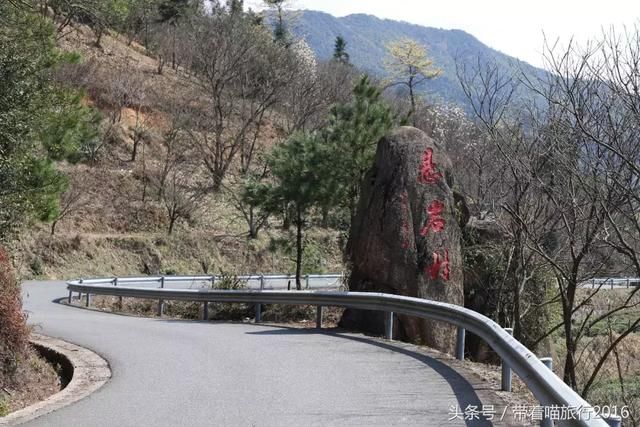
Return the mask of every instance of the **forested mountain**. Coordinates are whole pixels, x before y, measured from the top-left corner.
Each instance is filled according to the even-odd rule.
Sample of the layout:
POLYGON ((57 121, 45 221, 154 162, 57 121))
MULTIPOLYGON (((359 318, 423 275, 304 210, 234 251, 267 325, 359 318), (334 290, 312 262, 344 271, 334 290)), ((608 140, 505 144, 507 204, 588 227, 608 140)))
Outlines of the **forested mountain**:
POLYGON ((505 73, 514 68, 519 68, 531 75, 541 75, 544 71, 489 47, 471 35, 461 30, 448 30, 416 25, 404 22, 382 19, 367 14, 355 14, 340 18, 319 11, 301 11, 295 14, 291 30, 299 37, 304 37, 320 59, 326 59, 332 57, 336 36, 343 36, 347 43, 347 50, 353 63, 364 70, 381 77, 385 75, 384 60, 387 54, 385 47, 387 43, 402 38, 411 38, 425 45, 437 66, 443 70, 442 76, 425 84, 424 89, 433 98, 440 98, 445 101, 466 104, 466 99, 460 88, 456 74, 456 61, 461 61, 469 69, 477 66, 479 60, 483 63, 494 60, 505 73))

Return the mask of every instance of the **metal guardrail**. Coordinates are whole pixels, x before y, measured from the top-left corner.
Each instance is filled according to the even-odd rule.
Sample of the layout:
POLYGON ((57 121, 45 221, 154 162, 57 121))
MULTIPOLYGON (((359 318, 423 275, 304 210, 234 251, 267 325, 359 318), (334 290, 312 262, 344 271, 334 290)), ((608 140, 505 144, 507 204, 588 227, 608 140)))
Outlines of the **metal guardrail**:
POLYGON ((606 278, 594 278, 581 283, 581 287, 588 288, 612 289, 623 288, 640 287, 640 278, 627 277, 623 278, 613 278, 610 277, 606 278))
MULTIPOLYGON (((202 287, 212 287, 223 278, 221 276, 211 275, 198 275, 192 276, 122 277, 90 279, 79 279, 82 284, 112 284, 116 286, 121 285, 133 284, 137 285, 156 284, 161 288, 168 283, 178 283, 187 284, 191 287, 198 284, 202 287)), ((287 288, 289 286, 282 284, 278 286, 269 285, 270 282, 281 281, 279 282, 288 281, 288 285, 291 286, 291 282, 295 279, 294 275, 280 274, 278 275, 255 275, 233 276, 233 279, 243 282, 249 287, 254 283, 256 287, 263 289, 287 288)), ((330 288, 340 288, 344 281, 344 274, 310 274, 303 276, 304 282, 303 289, 321 288, 325 289, 330 288), (333 280, 334 283, 322 286, 312 284, 312 280, 333 280)))
MULTIPOLYGON (((386 312, 386 323, 385 334, 388 339, 392 339, 394 313, 419 317, 448 323, 458 327, 456 355, 460 360, 464 358, 464 332, 469 331, 481 338, 501 357, 503 369, 502 389, 511 391, 511 369, 515 372, 544 407, 554 407, 566 409, 574 419, 558 420, 559 425, 600 426, 620 426, 620 417, 601 418, 589 404, 559 378, 534 354, 512 336, 510 331, 503 328, 490 319, 476 312, 456 305, 410 297, 378 293, 327 291, 280 291, 258 290, 180 289, 125 287, 121 284, 159 282, 163 285, 169 282, 190 280, 197 281, 210 280, 213 284, 217 278, 210 276, 185 277, 127 278, 76 280, 67 283, 70 302, 74 291, 85 295, 88 306, 91 294, 98 295, 150 299, 158 299, 160 308, 164 300, 199 302, 204 303, 206 317, 208 303, 253 303, 259 308, 261 304, 314 305, 318 308, 317 326, 321 327, 323 306, 334 306, 386 312)), ((258 278, 263 285, 266 277, 272 278, 281 276, 245 276, 258 278)), ((552 421, 546 418, 541 425, 552 425, 552 421)), ((256 321, 261 321, 257 310, 256 321)), ((318 274, 317 278, 327 278, 318 274)))

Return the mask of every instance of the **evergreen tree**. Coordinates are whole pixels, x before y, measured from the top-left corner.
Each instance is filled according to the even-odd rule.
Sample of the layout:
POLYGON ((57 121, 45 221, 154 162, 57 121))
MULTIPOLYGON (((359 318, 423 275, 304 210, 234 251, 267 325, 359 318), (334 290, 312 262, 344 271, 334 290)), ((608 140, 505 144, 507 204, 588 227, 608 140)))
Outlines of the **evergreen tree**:
POLYGON ((292 135, 284 144, 276 147, 270 155, 267 162, 271 172, 272 182, 266 183, 251 182, 247 186, 245 197, 253 204, 274 214, 285 212, 293 212, 292 222, 295 228, 296 278, 296 288, 301 291, 302 261, 304 249, 304 232, 309 224, 309 216, 314 207, 324 205, 335 190, 332 186, 336 181, 326 179, 327 175, 333 167, 333 155, 328 148, 316 135, 303 133, 292 135))
POLYGON ((347 44, 345 40, 342 36, 337 36, 335 42, 334 52, 333 56, 334 60, 344 64, 348 64, 350 60, 350 55, 347 53, 346 48, 347 44))
POLYGON ((275 17, 276 21, 274 25, 274 29, 273 32, 275 41, 284 45, 287 46, 289 45, 289 33, 286 27, 286 24, 284 20, 285 9, 285 5, 287 2, 287 0, 264 0, 264 2, 271 10, 275 12, 275 17))
POLYGON ((54 168, 54 161, 73 156, 76 150, 76 145, 85 133, 89 132, 87 120, 88 110, 80 105, 78 96, 74 96, 54 82, 53 73, 57 65, 63 61, 79 59, 74 56, 60 54, 55 48, 55 35, 51 22, 29 9, 19 9, 10 4, 0 2, 0 16, 4 18, 0 26, 0 239, 4 237, 18 225, 32 216, 45 220, 51 219, 58 209, 59 195, 67 187, 66 177, 54 168))
POLYGON ((244 1, 242 0, 227 0, 226 4, 227 6, 227 10, 232 14, 239 14, 243 13, 244 9, 244 1))
POLYGON ((380 89, 371 83, 367 76, 363 76, 353 91, 353 99, 350 103, 336 106, 331 111, 328 124, 323 131, 323 138, 329 150, 334 153, 333 171, 328 177, 337 182, 331 187, 335 188, 331 202, 334 206, 340 206, 348 210, 352 218, 355 213, 356 205, 360 194, 361 184, 365 174, 371 168, 379 140, 393 128, 398 122, 391 109, 384 100, 380 89))
POLYGON ((160 18, 160 22, 167 23, 174 26, 177 25, 178 21, 186 16, 189 6, 189 0, 165 0, 159 4, 158 9, 159 14, 160 18))

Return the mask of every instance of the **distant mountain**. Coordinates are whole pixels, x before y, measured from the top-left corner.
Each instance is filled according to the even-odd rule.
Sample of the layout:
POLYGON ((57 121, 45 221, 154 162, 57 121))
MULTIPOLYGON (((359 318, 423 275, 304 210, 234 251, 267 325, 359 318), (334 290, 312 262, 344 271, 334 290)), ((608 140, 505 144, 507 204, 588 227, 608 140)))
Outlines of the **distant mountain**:
POLYGON ((424 44, 428 49, 429 54, 437 66, 443 70, 442 76, 427 83, 423 86, 432 99, 438 97, 447 102, 453 102, 464 105, 468 102, 460 87, 456 73, 456 60, 462 61, 468 68, 477 66, 479 58, 482 63, 493 60, 507 71, 509 67, 518 66, 529 75, 542 76, 545 72, 524 62, 486 46, 473 36, 461 30, 447 30, 416 25, 404 22, 382 19, 367 14, 355 14, 340 18, 319 11, 300 11, 296 16, 292 31, 296 36, 304 37, 320 59, 328 59, 332 57, 335 38, 339 35, 345 38, 352 62, 360 68, 379 77, 384 77, 383 61, 387 54, 385 46, 388 42, 406 37, 414 39, 424 44))

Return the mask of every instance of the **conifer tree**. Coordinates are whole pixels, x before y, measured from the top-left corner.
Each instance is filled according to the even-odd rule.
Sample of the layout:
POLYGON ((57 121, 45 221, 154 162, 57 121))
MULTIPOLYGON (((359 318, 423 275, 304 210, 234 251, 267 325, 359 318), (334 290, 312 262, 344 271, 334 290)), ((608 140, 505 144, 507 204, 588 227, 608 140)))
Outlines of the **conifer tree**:
POLYGON ((391 109, 384 100, 380 89, 373 84, 367 76, 363 76, 353 91, 353 100, 349 103, 337 106, 332 109, 327 125, 323 132, 323 138, 328 146, 335 154, 334 172, 330 174, 331 178, 338 181, 335 186, 338 190, 333 194, 336 199, 333 204, 346 208, 353 217, 360 192, 361 183, 366 173, 372 165, 378 141, 398 122, 391 109))
POLYGON ((342 36, 337 36, 335 42, 333 58, 337 61, 344 64, 348 64, 350 60, 350 55, 347 53, 346 48, 347 44, 345 40, 342 36))
POLYGON ((287 46, 289 45, 289 33, 284 20, 285 16, 285 5, 287 4, 287 0, 264 0, 264 2, 275 14, 275 19, 276 19, 273 32, 275 41, 284 45, 287 46))
POLYGON ((250 183, 247 187, 246 194, 251 203, 275 214, 280 213, 284 210, 288 212, 294 212, 292 222, 295 228, 295 244, 296 286, 298 290, 302 289, 301 281, 304 246, 304 233, 309 224, 309 217, 314 207, 320 206, 327 202, 334 191, 333 185, 336 181, 327 179, 328 172, 333 168, 333 155, 315 134, 299 133, 293 135, 283 144, 276 147, 270 155, 267 161, 272 177, 272 181, 268 183, 250 183))
POLYGON ((80 97, 74 96, 56 83, 53 73, 57 65, 63 61, 79 59, 72 55, 64 55, 56 50, 53 24, 29 8, 19 8, 9 3, 0 4, 0 35, 0 240, 5 237, 17 226, 32 216, 44 220, 50 220, 57 212, 60 193, 66 189, 67 178, 54 167, 54 161, 72 158, 75 153, 79 140, 89 132, 88 110, 80 105, 80 97))

